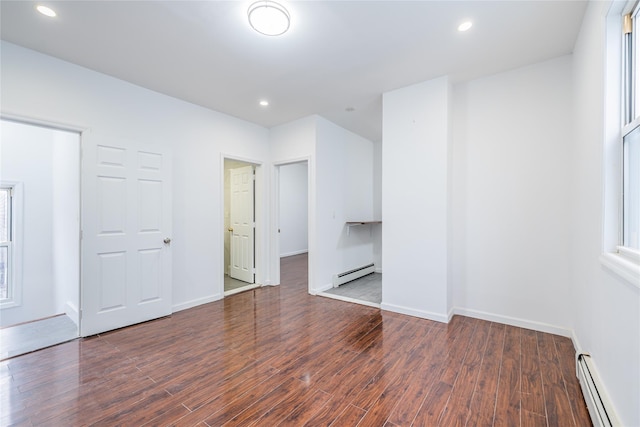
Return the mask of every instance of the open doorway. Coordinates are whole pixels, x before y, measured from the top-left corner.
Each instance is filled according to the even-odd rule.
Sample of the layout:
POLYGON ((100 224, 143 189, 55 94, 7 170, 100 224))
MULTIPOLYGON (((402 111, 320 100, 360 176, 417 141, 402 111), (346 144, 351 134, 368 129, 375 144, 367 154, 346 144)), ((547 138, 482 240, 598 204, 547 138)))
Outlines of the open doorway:
POLYGON ((225 158, 224 163, 224 278, 224 295, 227 296, 258 287, 256 283, 256 190, 256 164, 243 161, 225 158))
POLYGON ((280 268, 290 268, 306 272, 307 276, 304 281, 298 280, 309 288, 310 267, 309 240, 309 175, 308 160, 302 160, 276 165, 275 183, 277 212, 276 216, 277 226, 277 235, 276 250, 279 261, 277 277, 279 282, 283 275, 294 272, 281 272, 280 268), (299 266, 305 266, 302 270, 299 266))
POLYGON ((80 133, 9 120, 3 118, 0 122, 2 141, 0 148, 0 319, 2 348, 1 359, 12 357, 77 338, 79 329, 80 271, 80 133))

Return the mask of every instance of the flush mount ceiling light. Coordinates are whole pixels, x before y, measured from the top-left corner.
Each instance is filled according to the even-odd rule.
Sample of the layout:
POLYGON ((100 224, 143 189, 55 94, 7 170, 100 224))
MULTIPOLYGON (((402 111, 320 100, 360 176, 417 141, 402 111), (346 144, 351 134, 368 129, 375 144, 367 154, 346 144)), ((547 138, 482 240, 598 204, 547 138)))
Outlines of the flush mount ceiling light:
POLYGON ((277 36, 283 34, 289 29, 290 23, 290 16, 287 10, 281 5, 273 1, 263 0, 253 3, 248 10, 248 20, 253 29, 262 34, 270 36, 277 36))
POLYGON ((470 29, 473 25, 473 23, 469 21, 465 21, 467 22, 464 22, 458 26, 458 31, 463 32, 464 32, 470 29))
POLYGON ((259 105, 265 107, 269 106, 269 102, 266 100, 260 100, 259 103, 259 105))
POLYGON ((36 8, 37 11, 42 14, 49 17, 56 17, 56 12, 52 9, 46 6, 42 5, 38 5, 36 8))

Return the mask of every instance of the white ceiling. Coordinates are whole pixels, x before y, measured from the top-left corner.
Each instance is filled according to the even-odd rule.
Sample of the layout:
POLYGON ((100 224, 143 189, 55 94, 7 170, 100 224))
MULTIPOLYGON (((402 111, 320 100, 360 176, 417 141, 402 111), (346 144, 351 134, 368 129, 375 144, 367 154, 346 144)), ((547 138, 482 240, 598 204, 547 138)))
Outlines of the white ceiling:
POLYGON ((318 114, 373 141, 381 140, 381 93, 444 75, 457 82, 514 68, 571 53, 577 36, 586 4, 582 1, 280 1, 290 12, 292 19, 290 31, 281 37, 264 36, 252 30, 247 21, 246 11, 252 1, 45 1, 59 13, 57 18, 46 18, 35 11, 36 2, 1 0, 1 39, 134 83, 147 88, 268 127, 278 125, 312 114, 318 114), (457 31, 457 25, 468 18, 475 24, 466 34, 457 31), (257 105, 263 97, 272 104, 267 108, 257 105), (344 110, 348 107, 356 108, 352 113, 344 110))

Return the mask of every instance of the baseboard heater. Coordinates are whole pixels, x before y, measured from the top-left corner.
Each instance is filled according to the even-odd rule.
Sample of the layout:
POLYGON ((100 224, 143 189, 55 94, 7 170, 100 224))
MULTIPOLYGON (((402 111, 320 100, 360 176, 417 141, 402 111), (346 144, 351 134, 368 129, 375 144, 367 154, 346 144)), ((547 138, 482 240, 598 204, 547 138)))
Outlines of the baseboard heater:
POLYGON ((375 267, 374 262, 370 264, 366 265, 352 270, 337 274, 333 276, 333 287, 335 288, 343 284, 357 279, 364 276, 372 273, 375 271, 375 267))
POLYGON ((621 425, 614 412, 610 402, 606 396, 603 385, 597 375, 591 356, 587 354, 579 354, 576 361, 577 376, 579 380, 587 407, 594 426, 595 427, 616 427, 621 425))

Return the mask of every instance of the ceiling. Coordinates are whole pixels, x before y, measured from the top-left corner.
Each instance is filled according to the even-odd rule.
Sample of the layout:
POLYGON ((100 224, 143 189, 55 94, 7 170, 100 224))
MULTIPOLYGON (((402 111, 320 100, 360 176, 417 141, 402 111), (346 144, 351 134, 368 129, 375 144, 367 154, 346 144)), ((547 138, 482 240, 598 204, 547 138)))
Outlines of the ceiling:
POLYGON ((246 12, 252 1, 44 1, 58 13, 57 18, 48 18, 35 11, 36 2, 1 0, 0 5, 0 26, 2 39, 138 85, 270 128, 315 113, 373 141, 381 140, 382 114, 381 93, 444 75, 458 82, 515 68, 571 53, 581 24, 586 2, 576 1, 280 1, 288 9, 292 19, 290 31, 279 37, 264 36, 254 31, 248 24, 246 12), (465 20, 472 20, 474 26, 462 34, 456 27, 465 20), (269 99, 270 105, 264 108, 257 103, 261 99, 269 99))

